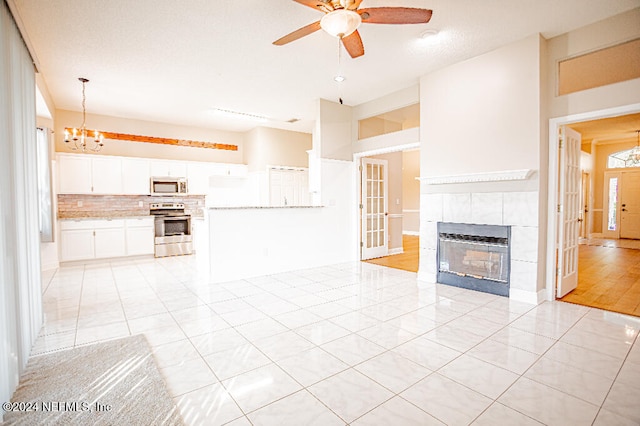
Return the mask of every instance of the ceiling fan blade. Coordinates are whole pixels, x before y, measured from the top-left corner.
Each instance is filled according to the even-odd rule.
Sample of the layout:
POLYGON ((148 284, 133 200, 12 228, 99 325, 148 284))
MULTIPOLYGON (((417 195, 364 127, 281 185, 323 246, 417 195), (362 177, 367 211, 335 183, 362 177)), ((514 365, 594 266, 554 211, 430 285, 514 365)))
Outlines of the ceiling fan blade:
POLYGON ((331 2, 324 1, 320 0, 293 0, 298 3, 315 9, 326 13, 333 10, 333 6, 331 2))
POLYGON ((341 40, 345 48, 352 58, 356 58, 365 54, 364 49, 363 43, 358 31, 356 30, 348 36, 342 38, 341 40))
POLYGON ((378 8, 367 8, 358 10, 358 11, 364 23, 387 24, 413 24, 428 23, 432 15, 432 10, 415 8, 395 7, 380 7, 378 8))
POLYGON ((320 20, 292 32, 273 42, 273 44, 278 46, 286 44, 296 40, 317 31, 321 28, 320 25, 320 20))

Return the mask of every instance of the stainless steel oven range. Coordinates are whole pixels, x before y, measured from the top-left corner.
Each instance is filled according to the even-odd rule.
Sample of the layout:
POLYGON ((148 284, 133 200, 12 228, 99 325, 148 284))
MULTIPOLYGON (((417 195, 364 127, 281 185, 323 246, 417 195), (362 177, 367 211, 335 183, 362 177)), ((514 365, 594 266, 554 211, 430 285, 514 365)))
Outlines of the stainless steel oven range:
POLYGON ((150 214, 155 216, 155 246, 154 253, 155 257, 162 257, 178 255, 187 255, 193 253, 193 241, 191 233, 191 218, 189 214, 185 214, 185 208, 183 203, 152 203, 150 206, 150 214))

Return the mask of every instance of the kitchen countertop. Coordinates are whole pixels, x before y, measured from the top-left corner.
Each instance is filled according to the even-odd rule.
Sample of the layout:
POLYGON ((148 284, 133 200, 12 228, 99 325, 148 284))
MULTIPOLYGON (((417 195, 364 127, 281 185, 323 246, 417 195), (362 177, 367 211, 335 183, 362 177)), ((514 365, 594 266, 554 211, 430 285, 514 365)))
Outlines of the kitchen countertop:
MULTIPOLYGON (((143 215, 141 212, 121 211, 110 211, 108 212, 67 212, 62 216, 58 216, 57 220, 72 220, 76 221, 83 220, 99 220, 122 219, 135 219, 152 218, 155 216, 148 213, 143 215)), ((186 214, 191 214, 191 219, 197 219, 204 218, 204 213, 201 208, 198 215, 191 213, 186 214)))
POLYGON ((249 209, 302 209, 317 208, 321 208, 325 206, 302 205, 304 206, 216 206, 208 207, 209 210, 228 210, 249 209))
POLYGON ((76 214, 67 214, 62 217, 58 217, 58 220, 72 220, 76 221, 83 220, 93 220, 100 219, 98 220, 121 219, 139 219, 153 217, 149 214, 119 214, 122 212, 108 212, 92 213, 80 212, 76 214))

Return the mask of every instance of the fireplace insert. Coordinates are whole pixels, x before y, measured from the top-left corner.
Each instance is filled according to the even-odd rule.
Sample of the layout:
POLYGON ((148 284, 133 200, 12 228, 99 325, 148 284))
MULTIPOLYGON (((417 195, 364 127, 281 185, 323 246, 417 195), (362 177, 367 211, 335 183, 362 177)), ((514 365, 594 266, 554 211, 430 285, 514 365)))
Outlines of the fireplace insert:
POLYGON ((509 296, 510 256, 510 226, 464 224, 439 222, 438 227, 438 241, 437 256, 438 270, 437 279, 439 283, 505 296, 509 296))

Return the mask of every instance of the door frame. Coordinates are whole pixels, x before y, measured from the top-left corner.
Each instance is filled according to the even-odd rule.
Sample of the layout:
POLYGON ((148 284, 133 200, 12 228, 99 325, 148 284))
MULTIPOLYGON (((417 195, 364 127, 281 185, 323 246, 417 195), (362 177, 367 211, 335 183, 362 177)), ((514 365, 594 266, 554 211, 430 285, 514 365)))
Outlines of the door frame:
POLYGON ((546 272, 545 276, 546 288, 546 299, 552 301, 556 299, 557 285, 557 268, 556 251, 558 234, 557 211, 559 185, 558 172, 560 167, 558 134, 560 126, 585 121, 612 117, 640 112, 640 103, 606 109, 598 110, 549 119, 548 138, 548 168, 547 172, 548 182, 547 229, 546 256, 546 272))
POLYGON ((363 241, 362 236, 362 215, 359 207, 360 201, 362 198, 362 184, 361 179, 362 175, 358 167, 361 163, 361 158, 384 154, 416 149, 421 149, 420 141, 411 143, 386 147, 378 149, 353 153, 353 162, 355 166, 353 171, 354 175, 353 179, 356 183, 356 196, 354 200, 355 205, 354 212, 354 224, 356 224, 354 231, 357 233, 355 237, 356 245, 353 252, 357 253, 356 258, 361 262, 361 250, 360 243, 363 241))

